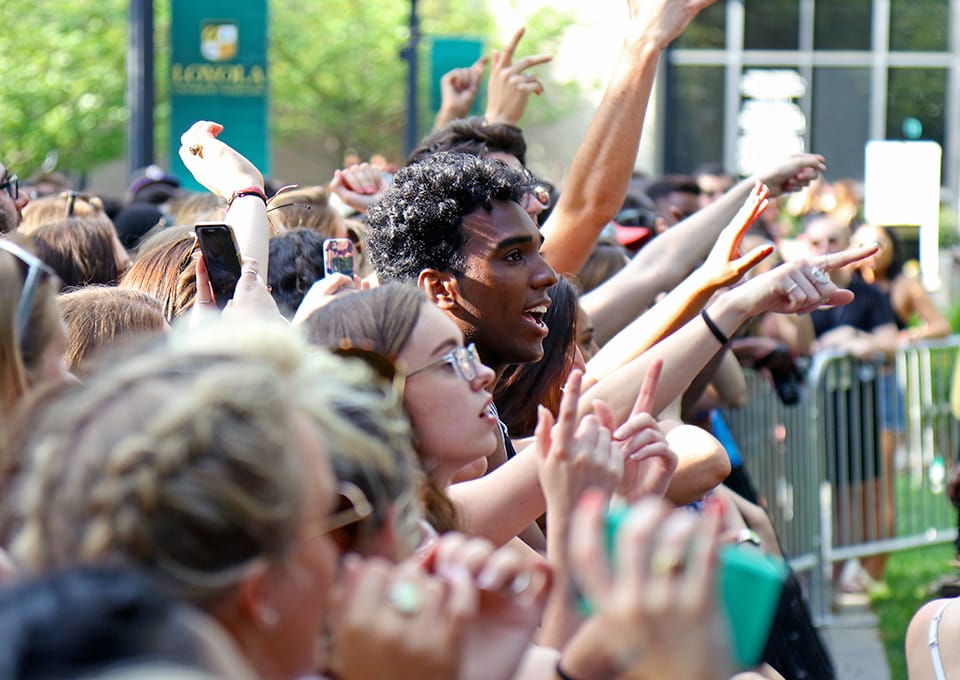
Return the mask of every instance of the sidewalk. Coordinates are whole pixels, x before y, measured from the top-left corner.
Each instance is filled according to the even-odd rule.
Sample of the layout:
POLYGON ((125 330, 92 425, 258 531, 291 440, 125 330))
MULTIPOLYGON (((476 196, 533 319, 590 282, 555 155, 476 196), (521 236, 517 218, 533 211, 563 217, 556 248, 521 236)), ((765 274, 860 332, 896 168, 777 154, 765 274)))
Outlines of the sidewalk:
POLYGON ((820 632, 832 655, 838 680, 891 680, 890 672, 887 664, 885 652, 879 636, 876 617, 869 608, 867 597, 861 600, 845 603, 830 617, 820 632))

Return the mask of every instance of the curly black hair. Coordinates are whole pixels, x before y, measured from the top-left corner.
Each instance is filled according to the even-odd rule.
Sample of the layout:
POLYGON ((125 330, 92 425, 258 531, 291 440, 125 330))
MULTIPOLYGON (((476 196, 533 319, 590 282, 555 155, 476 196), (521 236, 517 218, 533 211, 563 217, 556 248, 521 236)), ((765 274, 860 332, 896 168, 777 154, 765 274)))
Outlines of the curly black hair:
POLYGON ((461 228, 464 217, 481 209, 490 211, 494 200, 520 202, 533 185, 533 177, 524 170, 512 168, 501 162, 463 153, 441 152, 428 157, 419 163, 401 169, 394 177, 394 182, 378 203, 371 207, 365 217, 368 227, 368 251, 371 262, 381 280, 415 280, 423 269, 429 268, 461 275, 464 269, 462 254, 464 238, 461 228))
POLYGON ((420 162, 429 155, 445 151, 468 153, 479 156, 485 156, 491 153, 500 152, 515 156, 522 165, 526 165, 525 158, 527 146, 520 128, 504 123, 488 124, 481 116, 455 120, 424 138, 418 146, 411 152, 406 161, 407 165, 420 162))

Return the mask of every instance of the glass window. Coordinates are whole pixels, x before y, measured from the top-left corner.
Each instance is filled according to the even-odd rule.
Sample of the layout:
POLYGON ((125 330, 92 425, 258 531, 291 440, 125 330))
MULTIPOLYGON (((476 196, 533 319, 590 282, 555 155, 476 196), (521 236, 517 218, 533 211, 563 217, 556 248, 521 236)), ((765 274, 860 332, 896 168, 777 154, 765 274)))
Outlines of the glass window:
POLYGON ((869 108, 864 103, 869 102, 870 72, 868 68, 842 68, 822 67, 814 69, 813 78, 812 101, 811 151, 826 156, 828 176, 835 179, 845 178, 864 179, 864 155, 865 145, 869 138, 869 108))
POLYGON ((723 161, 723 136, 724 68, 716 66, 680 66, 672 65, 668 68, 667 91, 667 106, 665 130, 665 169, 667 173, 688 173, 704 163, 723 161))
POLYGON ((888 74, 886 138, 894 140, 908 139, 933 140, 944 146, 944 132, 945 98, 947 75, 946 69, 890 68, 888 74))
POLYGON ((744 0, 745 18, 744 49, 783 50, 798 50, 799 0, 744 0))
POLYGON ((890 51, 948 51, 949 13, 949 0, 891 0, 890 9, 890 51))
POLYGON ((820 50, 871 50, 872 4, 871 0, 844 0, 840 2, 833 0, 817 0, 814 11, 814 48, 820 50))
POLYGON ((672 44, 675 48, 723 49, 726 44, 726 2, 717 2, 702 11, 677 40, 672 44))

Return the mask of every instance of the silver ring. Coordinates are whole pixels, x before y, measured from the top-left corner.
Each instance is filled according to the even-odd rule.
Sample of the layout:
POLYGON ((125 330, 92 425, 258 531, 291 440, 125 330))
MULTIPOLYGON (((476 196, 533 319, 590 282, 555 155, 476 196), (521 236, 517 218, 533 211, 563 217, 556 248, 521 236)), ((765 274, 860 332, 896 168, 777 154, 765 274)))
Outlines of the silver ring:
POLYGON ((524 592, 530 586, 531 580, 530 574, 525 571, 518 574, 512 581, 509 586, 509 591, 511 595, 518 595, 524 592))
POLYGON ((250 268, 249 268, 242 270, 241 275, 252 274, 255 279, 258 275, 258 274, 257 270, 250 268))
POLYGON ((399 581, 392 585, 389 592, 389 601, 394 610, 401 615, 408 617, 416 615, 421 609, 423 605, 423 600, 421 592, 417 585, 408 581, 399 581))
POLYGON ((824 269, 818 266, 815 266, 810 269, 810 274, 817 283, 824 284, 829 283, 830 279, 824 270, 824 269))
POLYGON ((790 296, 795 289, 799 288, 799 284, 795 282, 794 283, 784 290, 784 294, 788 296, 790 296))

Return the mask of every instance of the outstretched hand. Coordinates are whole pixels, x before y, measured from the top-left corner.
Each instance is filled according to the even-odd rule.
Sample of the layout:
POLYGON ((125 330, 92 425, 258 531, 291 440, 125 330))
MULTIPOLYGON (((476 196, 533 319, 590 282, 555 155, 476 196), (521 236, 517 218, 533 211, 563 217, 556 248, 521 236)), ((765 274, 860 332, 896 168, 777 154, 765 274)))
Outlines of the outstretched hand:
POLYGON ((565 649, 560 663, 573 678, 581 674, 577 659, 583 654, 608 663, 607 677, 698 678, 719 680, 731 677, 729 652, 717 604, 716 553, 720 531, 719 516, 708 513, 702 518, 683 509, 672 509, 660 499, 646 499, 632 507, 617 532, 612 560, 606 556, 603 497, 591 491, 584 495, 574 513, 571 535, 571 561, 577 583, 596 611, 565 649))
POLYGON ((387 187, 381 171, 368 163, 360 163, 334 172, 334 177, 329 186, 329 190, 339 196, 344 203, 358 211, 364 213, 381 198, 387 187))
POLYGON ((877 252, 879 245, 873 245, 853 248, 823 256, 812 256, 782 264, 773 269, 750 280, 729 292, 735 299, 737 305, 750 317, 767 312, 790 313, 808 313, 822 307, 838 306, 848 304, 855 298, 851 291, 838 287, 829 277, 829 272, 844 268, 877 252))
POLYGON ((772 167, 756 175, 757 179, 769 187, 769 197, 774 198, 786 193, 794 192, 808 185, 826 170, 825 160, 823 156, 815 154, 796 154, 788 157, 772 167))
POLYGON ((216 195, 227 201, 236 190, 254 187, 262 190, 264 183, 261 173, 250 161, 237 151, 217 138, 224 128, 221 124, 209 121, 198 121, 181 135, 181 144, 178 153, 185 166, 199 183, 216 195))
POLYGON ((767 207, 769 190, 767 186, 757 180, 747 200, 728 225, 720 234, 703 267, 714 286, 719 287, 731 285, 739 280, 753 267, 773 252, 773 246, 768 244, 756 247, 745 255, 740 255, 740 246, 745 234, 767 207))
POLYGON ((538 409, 538 422, 535 432, 536 444, 540 458, 539 472, 541 487, 547 502, 548 512, 570 513, 582 492, 591 487, 601 489, 610 496, 618 486, 623 474, 623 452, 619 444, 612 442, 610 429, 601 425, 596 415, 586 415, 577 423, 577 412, 582 380, 582 371, 574 369, 566 382, 556 424, 551 413, 541 405, 538 409))
POLYGON ((638 41, 652 44, 654 48, 662 51, 676 38, 682 33, 699 12, 717 0, 627 0, 628 9, 631 25, 628 42, 638 41))
POLYGON ((442 76, 440 81, 441 97, 441 111, 445 112, 448 119, 453 120, 467 117, 478 95, 483 75, 489 58, 483 55, 470 67, 453 69, 442 76))
POLYGON ((487 105, 485 117, 488 123, 505 123, 518 126, 531 94, 541 95, 544 90, 543 84, 535 74, 526 72, 530 67, 550 62, 553 57, 547 54, 527 56, 514 62, 514 55, 520 40, 525 32, 525 28, 520 28, 513 36, 502 52, 494 51, 492 56, 491 69, 487 90, 487 105))
POLYGON ((631 504, 646 496, 664 497, 678 464, 678 456, 671 448, 656 419, 652 414, 658 385, 663 366, 663 359, 656 359, 648 368, 636 402, 627 421, 618 428, 612 411, 603 401, 594 400, 594 409, 601 423, 613 432, 613 441, 622 445, 624 456, 624 472, 617 494, 631 504))

